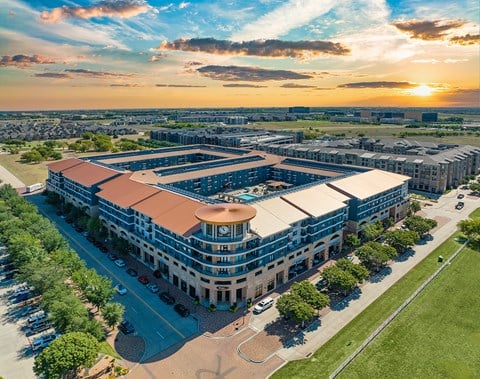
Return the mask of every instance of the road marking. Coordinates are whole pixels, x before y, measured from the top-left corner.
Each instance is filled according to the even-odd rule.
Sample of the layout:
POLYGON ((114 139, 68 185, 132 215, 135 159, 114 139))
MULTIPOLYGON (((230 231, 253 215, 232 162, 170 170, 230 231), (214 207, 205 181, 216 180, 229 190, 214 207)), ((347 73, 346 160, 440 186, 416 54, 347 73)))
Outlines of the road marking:
MULTIPOLYGON (((56 223, 55 223, 57 227, 63 231, 65 236, 71 241, 73 242, 87 254, 91 258, 99 264, 105 270, 113 277, 118 281, 122 282, 115 274, 93 255, 79 242, 75 236, 69 234, 64 227, 56 223)), ((125 285, 128 290, 154 314, 161 320, 171 329, 183 339, 187 338, 167 320, 146 302, 139 296, 133 291, 125 285)), ((46 217, 50 219, 45 213, 44 211, 39 209, 39 211, 45 215, 46 217)))
POLYGON ((131 307, 129 308, 134 311, 135 313, 139 313, 138 312, 135 308, 131 307))
POLYGON ((156 333, 163 339, 164 339, 164 336, 157 331, 156 333))

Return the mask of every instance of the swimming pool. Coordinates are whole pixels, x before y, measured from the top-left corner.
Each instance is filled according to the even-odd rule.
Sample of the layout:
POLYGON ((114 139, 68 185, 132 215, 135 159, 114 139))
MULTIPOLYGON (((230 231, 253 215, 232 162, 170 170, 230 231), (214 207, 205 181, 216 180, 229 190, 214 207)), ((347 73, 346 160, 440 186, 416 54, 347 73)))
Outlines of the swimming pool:
POLYGON ((249 201, 252 200, 257 199, 257 196, 255 196, 250 194, 244 193, 246 194, 243 194, 236 196, 238 198, 245 201, 249 201))

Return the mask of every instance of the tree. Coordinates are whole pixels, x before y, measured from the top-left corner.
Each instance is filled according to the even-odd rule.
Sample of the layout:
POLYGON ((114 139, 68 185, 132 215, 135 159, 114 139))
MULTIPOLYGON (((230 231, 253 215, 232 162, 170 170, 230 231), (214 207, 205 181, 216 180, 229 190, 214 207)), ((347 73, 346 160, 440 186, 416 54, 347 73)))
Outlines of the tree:
POLYGON ((345 239, 345 243, 350 249, 351 252, 353 250, 361 244, 361 242, 357 235, 353 234, 348 234, 345 239))
POLYGON ((343 258, 337 261, 336 265, 343 270, 348 272, 352 274, 357 280, 359 283, 366 279, 369 275, 369 271, 368 270, 365 266, 359 264, 355 264, 347 259, 343 258))
POLYGON ((426 234, 432 229, 437 226, 437 222, 435 220, 414 215, 407 218, 404 223, 406 227, 410 230, 417 232, 420 236, 422 236, 426 234))
POLYGON ((421 210, 421 205, 419 201, 415 200, 411 200, 409 205, 409 209, 408 211, 409 215, 412 215, 421 210))
POLYGON ((306 280, 292 284, 291 289, 292 293, 296 294, 306 303, 319 312, 322 309, 330 305, 330 300, 328 296, 319 292, 312 283, 307 280, 306 280))
POLYGON ((111 281, 108 277, 98 275, 94 269, 89 269, 83 268, 72 273, 72 278, 88 300, 99 309, 102 307, 112 299, 114 292, 111 281))
POLYGON ((325 268, 322 273, 323 278, 327 280, 329 288, 334 291, 342 291, 345 295, 349 292, 355 287, 357 283, 357 279, 350 273, 341 269, 341 268, 335 265, 325 268))
POLYGON ((370 241, 357 249, 356 254, 362 263, 367 267, 375 271, 382 267, 391 259, 397 255, 397 251, 393 247, 381 244, 381 243, 370 241))
POLYGON ((36 150, 32 150, 22 154, 20 158, 24 161, 28 163, 38 163, 44 160, 44 158, 40 152, 36 150))
POLYGON ((480 218, 473 218, 475 219, 467 220, 463 220, 458 223, 458 225, 462 233, 463 233, 473 242, 477 244, 480 244, 480 218))
POLYGON ((286 318, 292 318, 299 324, 304 325, 304 322, 310 319, 314 316, 315 312, 314 308, 305 302, 298 294, 292 293, 286 293, 288 294, 281 295, 277 301, 276 306, 280 314, 286 318))
POLYGON ((57 329, 63 332, 69 330, 72 325, 78 324, 77 320, 84 319, 88 319, 88 313, 86 309, 81 300, 72 294, 71 295, 58 299, 52 301, 48 308, 51 320, 53 321, 57 329))
POLYGON ((409 230, 396 230, 385 233, 385 242, 394 248, 395 248, 398 253, 402 253, 414 245, 420 240, 420 236, 417 232, 409 230))
POLYGON ((128 241, 122 238, 113 238, 112 241, 112 248, 118 252, 119 254, 126 255, 129 253, 130 249, 130 245, 128 241))
POLYGON ((103 307, 102 312, 102 316, 104 319, 108 327, 113 328, 120 323, 123 317, 124 310, 124 306, 119 303, 115 302, 113 303, 108 303, 103 307))
POLYGON ((69 377, 75 377, 78 370, 81 366, 89 367, 93 365, 98 354, 99 350, 99 343, 92 335, 79 332, 72 332, 64 335, 55 340, 41 353, 36 358, 34 364, 34 371, 36 375, 48 379, 55 379, 69 377))
POLYGON ((367 240, 375 240, 383 231, 383 226, 381 222, 382 221, 378 221, 373 224, 369 224, 365 226, 362 230, 362 233, 367 240))

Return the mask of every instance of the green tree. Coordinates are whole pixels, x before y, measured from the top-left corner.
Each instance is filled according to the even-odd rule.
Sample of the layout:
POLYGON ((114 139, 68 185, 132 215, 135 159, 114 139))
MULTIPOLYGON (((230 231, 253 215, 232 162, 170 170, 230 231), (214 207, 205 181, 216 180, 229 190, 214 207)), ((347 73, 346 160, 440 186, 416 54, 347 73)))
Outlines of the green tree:
POLYGON ((99 351, 99 342, 91 335, 78 332, 71 332, 60 337, 56 340, 36 357, 34 364, 34 371, 37 376, 41 376, 45 379, 74 378, 79 368, 92 366, 94 363, 99 351))
POLYGON ((40 152, 36 150, 33 150, 26 152, 21 155, 21 160, 28 163, 38 163, 44 160, 44 158, 40 152))
POLYGON ((113 148, 113 144, 111 140, 111 137, 107 135, 98 133, 100 134, 96 134, 93 138, 94 149, 100 152, 109 151, 113 148))
POLYGON ((102 316, 106 323, 109 328, 113 328, 118 325, 121 321, 123 317, 124 311, 124 307, 122 304, 115 302, 111 303, 107 303, 102 309, 102 316))
POLYGON ((112 241, 112 245, 113 249, 117 251, 119 254, 126 255, 129 253, 130 249, 130 245, 128 241, 122 238, 113 238, 112 241))
POLYGON ((354 250, 357 247, 361 244, 361 240, 359 239, 357 235, 353 234, 348 234, 345 239, 345 243, 348 248, 349 246, 350 251, 354 250))
POLYGON ((366 279, 369 275, 369 271, 368 270, 365 266, 359 264, 355 264, 347 259, 343 258, 337 261, 336 265, 341 269, 350 273, 356 278, 359 283, 366 279))
POLYGON ((334 291, 339 291, 344 293, 345 295, 349 292, 355 287, 357 283, 357 279, 349 272, 343 270, 335 265, 325 268, 322 273, 323 278, 327 280, 329 288, 334 291))
POLYGON ((362 263, 367 267, 374 271, 378 270, 386 264, 389 260, 393 258, 397 255, 397 251, 393 247, 381 244, 381 243, 370 241, 357 249, 356 254, 362 263))
POLYGON ((417 232, 420 236, 422 236, 426 234, 432 229, 437 226, 437 222, 435 220, 414 215, 407 218, 404 223, 406 227, 410 230, 417 232))
POLYGON ((464 234, 473 242, 478 245, 480 245, 480 218, 475 218, 473 219, 467 220, 463 220, 458 223, 458 226, 463 234, 464 234))
POLYGON ((322 309, 330 305, 330 300, 328 296, 319 292, 314 285, 307 280, 306 280, 292 284, 291 288, 291 292, 298 295, 301 299, 312 307, 318 312, 322 309))
POLYGON ((396 230, 385 233, 384 239, 386 243, 393 247, 399 254, 404 252, 414 245, 420 240, 420 236, 417 232, 409 230, 396 230))
POLYGON ((419 201, 415 200, 411 200, 409 206, 409 212, 408 210, 409 215, 412 215, 421 210, 421 205, 419 201))
POLYGON ((304 325, 304 322, 310 319, 314 316, 315 312, 314 308, 305 302, 298 294, 292 293, 286 293, 288 294, 281 295, 277 301, 276 306, 280 314, 286 318, 292 318, 299 324, 304 325))
POLYGON ((63 332, 71 330, 71 326, 78 324, 77 320, 86 319, 88 318, 88 313, 83 303, 75 296, 72 294, 59 299, 53 300, 48 309, 50 318, 54 323, 57 329, 63 332))
POLYGON ((364 237, 368 240, 374 240, 378 237, 380 236, 383 231, 383 226, 381 222, 381 221, 374 222, 376 223, 366 225, 362 230, 362 233, 364 237))

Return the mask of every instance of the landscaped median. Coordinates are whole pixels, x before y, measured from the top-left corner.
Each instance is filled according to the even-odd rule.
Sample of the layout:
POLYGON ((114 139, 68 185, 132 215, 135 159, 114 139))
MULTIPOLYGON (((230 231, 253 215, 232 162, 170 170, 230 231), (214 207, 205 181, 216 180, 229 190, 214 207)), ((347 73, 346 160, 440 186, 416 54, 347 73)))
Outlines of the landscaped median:
MULTIPOLYGON (((324 345, 309 359, 291 362, 274 374, 271 378, 326 378, 349 356, 354 352, 375 329, 417 289, 442 263, 438 262, 438 256, 448 259, 462 244, 455 241, 456 233, 436 249, 413 269, 346 326, 333 338, 324 345)), ((478 262, 464 262, 464 256, 470 256, 480 261, 478 253, 467 248, 452 264, 448 269, 432 282, 432 291, 437 290, 432 296, 446 297, 441 303, 446 310, 437 309, 428 317, 418 322, 429 320, 429 325, 423 328, 438 334, 419 334, 419 338, 427 338, 423 343, 429 344, 433 348, 443 340, 449 346, 445 349, 458 349, 457 345, 451 346, 447 343, 455 338, 441 338, 447 331, 443 320, 455 320, 460 326, 463 321, 462 313, 471 314, 462 308, 479 309, 480 305, 473 305, 472 294, 480 292, 480 287, 474 293, 471 285, 465 286, 464 280, 452 281, 459 269, 474 275, 478 273, 478 262), (445 277, 449 277, 449 286, 443 289, 439 288, 437 282, 445 277), (452 296, 457 300, 453 303, 452 296), (457 301, 461 298, 462 302, 457 301)), ((419 376, 411 371, 409 373, 400 371, 395 375, 391 375, 392 366, 388 362, 391 357, 395 357, 396 366, 401 366, 406 363, 400 356, 411 349, 414 353, 409 359, 425 357, 424 362, 428 362, 428 355, 410 345, 404 346, 399 336, 408 335, 410 328, 416 321, 416 316, 412 316, 397 336, 384 339, 380 349, 378 349, 380 338, 372 343, 371 348, 384 353, 381 360, 374 354, 364 359, 363 355, 368 349, 358 357, 359 363, 358 369, 354 369, 356 361, 352 363, 352 372, 347 368, 342 377, 406 377, 419 376), (367 373, 363 370, 375 366, 377 370, 367 373), (373 362, 366 365, 366 361, 373 362)), ((445 370, 435 373, 428 371, 432 377, 439 377, 447 372, 451 374, 455 367, 463 370, 467 377, 473 377, 471 366, 465 367, 457 362, 447 362, 445 370)), ((464 329, 466 334, 474 333, 470 338, 465 334, 462 338, 478 339, 480 332, 478 328, 476 332, 471 328, 470 321, 466 320, 469 326, 464 329)), ((411 306, 415 306, 416 299, 405 311, 410 313, 411 306)), ((460 331, 456 328, 451 328, 458 337, 460 331)), ((431 291, 428 286, 421 298, 431 291)), ((478 209, 471 217, 480 216, 478 209)), ((476 351, 476 361, 480 356, 480 351, 476 351)), ((411 362, 410 368, 416 367, 415 362, 411 362)), ((477 371, 480 366, 480 362, 477 362, 477 371)), ((448 355, 442 358, 448 361, 448 355)), ((465 357, 472 357, 469 352, 465 357)), ((478 279, 475 285, 480 286, 478 279)), ((390 327, 383 332, 389 332, 390 327)), ((419 360, 418 365, 423 365, 419 360)), ((464 346, 470 346, 467 342, 464 346)))

